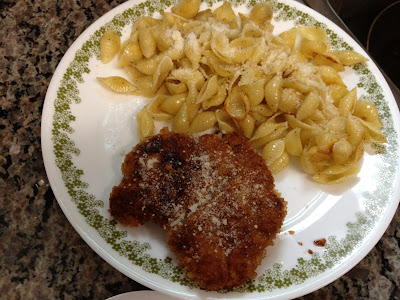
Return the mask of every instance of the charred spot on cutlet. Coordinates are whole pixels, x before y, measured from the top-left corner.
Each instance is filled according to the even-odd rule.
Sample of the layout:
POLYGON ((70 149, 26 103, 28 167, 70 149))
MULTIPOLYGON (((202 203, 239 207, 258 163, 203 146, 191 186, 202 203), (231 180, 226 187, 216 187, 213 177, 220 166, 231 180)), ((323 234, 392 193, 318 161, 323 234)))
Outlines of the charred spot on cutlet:
POLYGON ((162 147, 162 141, 161 137, 157 136, 153 138, 155 139, 148 140, 150 141, 147 143, 140 144, 139 148, 138 146, 138 151, 144 153, 151 154, 155 153, 159 153, 162 147))
POLYGON ((184 166, 185 161, 183 157, 176 151, 172 149, 167 149, 167 151, 163 152, 161 156, 161 164, 167 164, 169 165, 176 171, 180 169, 184 166))

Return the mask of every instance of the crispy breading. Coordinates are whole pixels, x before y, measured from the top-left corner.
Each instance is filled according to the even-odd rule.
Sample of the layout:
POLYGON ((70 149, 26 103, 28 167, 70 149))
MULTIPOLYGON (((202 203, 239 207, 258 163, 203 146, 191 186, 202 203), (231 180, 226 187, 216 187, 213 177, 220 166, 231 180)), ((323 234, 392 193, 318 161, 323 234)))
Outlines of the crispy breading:
POLYGON ((167 133, 154 136, 137 145, 126 157, 122 167, 123 179, 120 185, 113 188, 110 198, 110 213, 117 220, 126 225, 137 226, 151 220, 167 231, 167 244, 177 256, 181 267, 187 271, 187 276, 201 287, 210 290, 228 289, 239 285, 256 276, 255 271, 265 255, 265 248, 272 244, 286 214, 286 202, 278 196, 274 189, 274 181, 262 158, 258 155, 249 143, 235 133, 220 136, 213 134, 208 134, 195 138, 183 134, 167 133))

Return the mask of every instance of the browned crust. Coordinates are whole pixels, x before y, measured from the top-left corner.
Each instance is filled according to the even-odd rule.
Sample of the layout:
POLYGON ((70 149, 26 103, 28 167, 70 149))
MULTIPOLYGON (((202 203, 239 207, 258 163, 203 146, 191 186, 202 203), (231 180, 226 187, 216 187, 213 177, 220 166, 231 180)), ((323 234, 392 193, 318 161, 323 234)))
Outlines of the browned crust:
POLYGON ((135 147, 126 157, 122 167, 124 177, 120 185, 113 188, 110 198, 110 213, 116 219, 126 225, 137 226, 147 221, 153 221, 167 231, 167 244, 178 257, 180 266, 187 271, 187 276, 202 287, 209 290, 227 289, 239 285, 256 276, 255 270, 265 255, 265 248, 272 244, 286 214, 286 202, 274 192, 274 181, 262 158, 258 155, 248 142, 236 134, 229 134, 222 137, 215 135, 204 135, 198 138, 176 133, 167 133, 152 137, 135 147))

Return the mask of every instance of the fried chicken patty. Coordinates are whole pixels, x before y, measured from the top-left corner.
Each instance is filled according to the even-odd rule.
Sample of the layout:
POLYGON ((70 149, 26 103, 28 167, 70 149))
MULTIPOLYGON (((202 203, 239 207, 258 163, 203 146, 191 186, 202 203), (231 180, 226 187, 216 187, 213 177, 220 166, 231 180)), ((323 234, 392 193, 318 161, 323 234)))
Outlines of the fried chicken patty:
POLYGON ((110 213, 115 219, 124 224, 134 226, 150 221, 156 223, 167 232, 167 244, 178 258, 180 266, 187 272, 187 276, 201 287, 210 290, 228 289, 239 285, 256 276, 256 269, 265 255, 265 248, 269 245, 273 245, 273 240, 282 225, 286 212, 286 202, 278 196, 274 189, 274 181, 262 158, 257 154, 250 144, 236 133, 228 134, 221 137, 214 134, 208 134, 195 138, 184 134, 174 133, 167 133, 154 136, 137 145, 126 157, 122 167, 123 179, 119 186, 113 188, 110 198, 110 213))

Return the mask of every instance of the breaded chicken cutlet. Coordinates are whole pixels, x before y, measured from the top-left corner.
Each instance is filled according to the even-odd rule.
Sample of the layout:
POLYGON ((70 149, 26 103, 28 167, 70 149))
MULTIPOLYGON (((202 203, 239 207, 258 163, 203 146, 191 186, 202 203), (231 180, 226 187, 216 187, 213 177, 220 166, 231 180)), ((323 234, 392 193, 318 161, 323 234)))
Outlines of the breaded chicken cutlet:
POLYGON ((273 245, 273 241, 283 222, 286 212, 286 202, 278 196, 274 189, 274 181, 262 158, 257 154, 250 144, 236 133, 228 134, 221 137, 214 134, 206 134, 197 138, 177 133, 167 133, 154 136, 137 145, 126 157, 122 167, 123 179, 119 186, 113 188, 110 198, 110 214, 124 225, 137 226, 151 220, 167 231, 167 244, 178 258, 180 266, 187 272, 187 276, 201 287, 208 290, 228 289, 242 284, 256 276, 255 270, 260 264, 266 253, 265 248, 269 245, 273 245))

